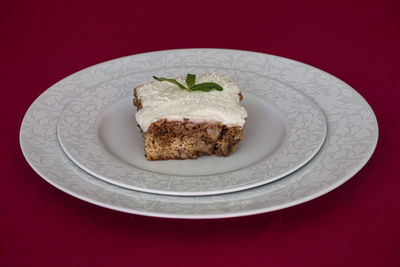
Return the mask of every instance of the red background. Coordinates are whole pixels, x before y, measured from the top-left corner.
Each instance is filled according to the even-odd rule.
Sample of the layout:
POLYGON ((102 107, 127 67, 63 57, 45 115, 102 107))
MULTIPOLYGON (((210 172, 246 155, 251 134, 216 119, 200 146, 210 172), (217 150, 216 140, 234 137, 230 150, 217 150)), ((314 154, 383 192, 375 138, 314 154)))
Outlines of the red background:
POLYGON ((0 81, 2 92, 1 109, 0 260, 0 265, 24 266, 41 265, 61 266, 66 265, 113 265, 222 266, 400 266, 400 186, 399 117, 400 77, 399 73, 400 51, 400 6, 398 1, 256 1, 224 2, 215 0, 191 1, 133 1, 117 1, 3 1, 0 5, 0 81), (53 187, 40 178, 27 164, 19 148, 19 128, 24 114, 30 105, 45 89, 66 76, 91 65, 122 56, 157 50, 195 47, 228 48, 249 50, 284 56, 316 66, 344 80, 364 96, 376 112, 380 128, 380 138, 375 154, 364 168, 347 183, 324 196, 301 205, 270 213, 240 218, 216 220, 184 220, 162 219, 126 214, 99 207, 74 198, 53 187))

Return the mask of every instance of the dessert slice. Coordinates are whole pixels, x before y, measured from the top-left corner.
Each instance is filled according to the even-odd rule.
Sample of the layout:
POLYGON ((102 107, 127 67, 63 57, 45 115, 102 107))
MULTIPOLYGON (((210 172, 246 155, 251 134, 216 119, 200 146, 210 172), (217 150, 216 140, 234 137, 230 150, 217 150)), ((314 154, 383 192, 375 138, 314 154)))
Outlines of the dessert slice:
POLYGON ((136 119, 144 138, 145 154, 148 160, 187 159, 194 159, 202 155, 228 156, 235 151, 240 141, 244 139, 243 131, 247 113, 240 103, 242 96, 239 87, 226 76, 214 74, 196 76, 189 73, 186 78, 168 79, 155 77, 155 81, 144 84, 134 89, 134 104, 137 108, 136 119))

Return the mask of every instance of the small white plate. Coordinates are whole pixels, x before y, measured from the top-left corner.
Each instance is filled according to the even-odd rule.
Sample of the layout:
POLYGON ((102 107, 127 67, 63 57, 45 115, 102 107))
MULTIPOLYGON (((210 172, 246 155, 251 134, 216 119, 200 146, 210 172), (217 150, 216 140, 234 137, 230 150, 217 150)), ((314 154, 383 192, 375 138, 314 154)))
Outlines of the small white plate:
MULTIPOLYGON (((369 160, 375 149, 378 138, 378 124, 373 111, 366 101, 351 87, 339 79, 315 67, 285 58, 271 55, 246 51, 219 49, 183 49, 153 52, 121 58, 95 65, 73 74, 60 81, 48 89, 33 102, 26 114, 20 127, 20 143, 23 154, 30 165, 42 178, 57 188, 75 197, 100 206, 129 213, 158 217, 199 219, 200 218, 224 218, 263 213, 293 206, 316 198, 338 187, 355 175, 369 160), (327 136, 323 146, 314 158, 302 168, 272 183, 243 191, 212 196, 170 196, 140 192, 119 187, 103 181, 82 170, 67 157, 60 146, 57 136, 57 126, 63 109, 77 97, 87 90, 114 78, 132 73, 144 73, 149 70, 171 69, 172 74, 176 66, 207 68, 207 72, 219 72, 229 68, 235 72, 235 77, 240 77, 242 72, 246 72, 263 75, 277 80, 299 90, 308 96, 320 106, 327 119, 328 127, 327 136)), ((149 79, 147 74, 142 76, 141 83, 149 79)))
MULTIPOLYGON (((326 121, 320 108, 308 97, 284 84, 260 75, 255 76, 250 73, 241 73, 240 78, 234 76, 233 70, 223 70, 222 74, 228 75, 242 88, 247 88, 242 91, 244 98, 242 103, 249 113, 245 128, 245 140, 240 143, 237 151, 228 157, 206 156, 193 160, 184 160, 148 161, 144 156, 143 142, 141 134, 138 130, 134 116, 136 111, 132 104, 133 90, 139 83, 137 75, 131 74, 113 79, 88 90, 74 100, 64 111, 59 121, 58 136, 61 146, 72 161, 89 173, 103 180, 119 186, 145 192, 174 195, 208 195, 232 192, 262 185, 276 180, 298 169, 308 162, 318 151, 323 144, 326 134, 326 121)), ((207 70, 199 68, 175 68, 175 76, 184 76, 187 72, 201 74, 207 70)), ((164 70, 146 72, 149 78, 153 75, 169 76, 164 70)))

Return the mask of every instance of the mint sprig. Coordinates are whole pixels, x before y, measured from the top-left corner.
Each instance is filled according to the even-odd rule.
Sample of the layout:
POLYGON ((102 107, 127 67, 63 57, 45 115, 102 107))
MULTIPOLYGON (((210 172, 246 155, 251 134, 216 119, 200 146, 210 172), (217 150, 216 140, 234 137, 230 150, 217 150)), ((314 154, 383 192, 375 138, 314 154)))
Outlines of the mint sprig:
POLYGON ((179 88, 190 91, 198 91, 209 92, 214 89, 218 91, 222 91, 223 89, 224 88, 217 84, 212 82, 208 82, 197 84, 195 84, 196 76, 197 75, 191 74, 187 74, 186 81, 186 83, 187 87, 186 87, 174 79, 161 78, 154 76, 153 77, 155 80, 160 81, 167 81, 172 83, 178 86, 179 88))

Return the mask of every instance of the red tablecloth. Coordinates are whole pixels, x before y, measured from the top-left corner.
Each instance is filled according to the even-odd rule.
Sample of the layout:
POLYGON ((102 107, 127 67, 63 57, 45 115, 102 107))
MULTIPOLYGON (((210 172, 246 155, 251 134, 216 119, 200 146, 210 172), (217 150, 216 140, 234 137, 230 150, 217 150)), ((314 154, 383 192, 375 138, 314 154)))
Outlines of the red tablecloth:
POLYGON ((400 129, 399 111, 400 85, 399 65, 400 59, 400 6, 398 1, 252 1, 228 2, 204 0, 200 1, 132 1, 66 1, 62 4, 51 1, 3 1, 0 10, 0 80, 2 96, 1 111, 0 258, 1 265, 22 266, 42 265, 61 266, 115 265, 220 266, 400 266, 400 150, 398 138, 400 129), (284 56, 316 66, 344 80, 365 97, 376 113, 380 128, 380 138, 374 155, 365 167, 347 183, 326 195, 301 205, 270 213, 240 218, 215 220, 184 220, 162 219, 126 214, 99 207, 77 199, 51 186, 32 170, 23 157, 19 145, 19 129, 23 116, 31 103, 47 88, 64 77, 88 66, 118 57, 156 50, 195 47, 228 48, 250 50, 284 56))

